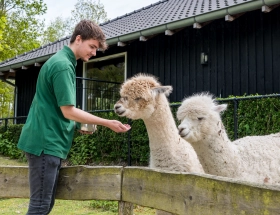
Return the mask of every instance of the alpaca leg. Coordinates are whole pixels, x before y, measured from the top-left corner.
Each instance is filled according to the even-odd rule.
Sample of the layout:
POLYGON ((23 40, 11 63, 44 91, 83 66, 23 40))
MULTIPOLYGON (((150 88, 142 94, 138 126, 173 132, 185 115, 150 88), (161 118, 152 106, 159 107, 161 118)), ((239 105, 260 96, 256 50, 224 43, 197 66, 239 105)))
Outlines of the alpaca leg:
POLYGON ((174 215, 171 213, 159 210, 156 210, 156 215, 174 215))

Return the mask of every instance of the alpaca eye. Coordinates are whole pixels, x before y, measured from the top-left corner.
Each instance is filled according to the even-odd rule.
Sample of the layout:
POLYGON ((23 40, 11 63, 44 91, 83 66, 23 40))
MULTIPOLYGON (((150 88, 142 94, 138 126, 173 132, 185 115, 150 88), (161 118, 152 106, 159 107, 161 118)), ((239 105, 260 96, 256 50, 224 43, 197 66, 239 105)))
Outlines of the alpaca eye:
POLYGON ((137 97, 139 98, 135 98, 135 101, 138 101, 142 99, 141 97, 137 97))
POLYGON ((127 97, 122 97, 122 98, 125 102, 127 99, 127 97))
POLYGON ((204 119, 203 117, 198 117, 197 119, 200 121, 204 119))

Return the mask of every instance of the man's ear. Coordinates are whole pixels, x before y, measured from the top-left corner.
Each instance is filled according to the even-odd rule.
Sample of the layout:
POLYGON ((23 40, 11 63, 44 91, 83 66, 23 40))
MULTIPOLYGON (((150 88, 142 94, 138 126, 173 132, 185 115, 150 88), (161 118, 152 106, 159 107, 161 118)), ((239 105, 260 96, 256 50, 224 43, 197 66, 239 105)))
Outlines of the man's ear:
POLYGON ((82 40, 81 35, 77 35, 75 41, 79 43, 83 41, 82 40))
POLYGON ((161 93, 163 93, 167 96, 169 96, 169 95, 172 91, 173 90, 172 86, 158 86, 160 87, 155 87, 151 89, 153 94, 157 95, 161 93))

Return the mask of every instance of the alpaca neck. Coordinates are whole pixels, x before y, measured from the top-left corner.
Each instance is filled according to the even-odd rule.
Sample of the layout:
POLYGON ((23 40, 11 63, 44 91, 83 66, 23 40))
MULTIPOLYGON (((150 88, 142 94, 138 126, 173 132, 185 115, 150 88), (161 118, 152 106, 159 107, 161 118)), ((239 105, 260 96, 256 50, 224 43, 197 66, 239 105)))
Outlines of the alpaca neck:
POLYGON ((154 112, 149 118, 145 119, 143 119, 146 127, 149 138, 150 149, 154 149, 161 148, 161 149, 165 146, 169 146, 171 142, 174 143, 174 141, 179 141, 179 136, 177 127, 171 111, 170 108, 169 103, 165 95, 160 94, 158 98, 156 110, 154 112))
POLYGON ((210 135, 201 141, 196 143, 192 144, 206 173, 228 177, 238 177, 239 173, 238 168, 239 170, 240 164, 240 158, 238 154, 234 144, 231 143, 221 122, 220 121, 221 125, 220 130, 215 135, 210 135))

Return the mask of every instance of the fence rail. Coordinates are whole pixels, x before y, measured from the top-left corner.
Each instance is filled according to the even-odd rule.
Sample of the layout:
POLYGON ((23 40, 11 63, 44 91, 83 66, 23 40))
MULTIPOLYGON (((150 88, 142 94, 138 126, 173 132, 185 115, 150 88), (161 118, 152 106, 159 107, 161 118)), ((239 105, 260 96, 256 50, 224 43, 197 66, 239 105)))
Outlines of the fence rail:
MULTIPOLYGON (((113 200, 119 202, 119 215, 129 215, 133 214, 133 208, 130 204, 135 204, 147 207, 158 209, 180 215, 214 215, 234 214, 261 215, 265 214, 272 215, 280 215, 280 186, 270 186, 242 181, 230 178, 201 174, 181 173, 162 171, 142 167, 126 167, 76 166, 70 167, 63 167, 60 172, 57 193, 57 199, 74 200, 113 200)), ((29 198, 28 171, 28 167, 14 167, 0 166, 0 198, 29 198)))

